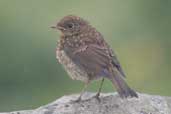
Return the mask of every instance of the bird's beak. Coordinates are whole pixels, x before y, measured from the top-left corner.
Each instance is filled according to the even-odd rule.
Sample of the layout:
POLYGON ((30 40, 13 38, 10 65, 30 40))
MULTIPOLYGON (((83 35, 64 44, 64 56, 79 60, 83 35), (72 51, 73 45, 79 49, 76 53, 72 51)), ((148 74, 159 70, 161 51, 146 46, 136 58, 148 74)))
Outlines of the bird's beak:
POLYGON ((57 25, 53 25, 51 26, 50 27, 50 28, 55 29, 61 30, 61 31, 65 30, 65 28, 58 25, 56 26, 57 25))
POLYGON ((65 31, 65 28, 60 26, 55 27, 59 30, 63 31, 64 29, 65 31))
POLYGON ((51 26, 49 27, 53 29, 54 29, 58 28, 57 27, 53 25, 51 26))

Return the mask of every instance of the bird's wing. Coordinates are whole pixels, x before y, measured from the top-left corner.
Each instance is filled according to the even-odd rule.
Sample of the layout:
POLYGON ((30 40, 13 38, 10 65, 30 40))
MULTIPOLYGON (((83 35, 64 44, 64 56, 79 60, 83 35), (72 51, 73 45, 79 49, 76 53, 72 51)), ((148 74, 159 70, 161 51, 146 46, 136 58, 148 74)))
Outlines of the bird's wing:
POLYGON ((121 67, 116 57, 113 53, 109 48, 105 46, 101 46, 96 44, 88 44, 90 45, 83 46, 75 50, 73 56, 71 57, 73 61, 74 62, 89 73, 92 74, 92 73, 96 75, 105 75, 105 69, 109 69, 108 68, 111 64, 118 69, 119 72, 124 76, 125 76, 121 67))

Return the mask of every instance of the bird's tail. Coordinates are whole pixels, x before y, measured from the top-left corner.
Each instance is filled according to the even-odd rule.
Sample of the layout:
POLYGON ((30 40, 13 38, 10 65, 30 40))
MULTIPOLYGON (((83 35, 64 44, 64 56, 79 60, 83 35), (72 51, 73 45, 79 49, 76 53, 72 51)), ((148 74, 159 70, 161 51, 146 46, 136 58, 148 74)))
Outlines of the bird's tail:
POLYGON ((138 99, 138 96, 136 92, 130 88, 124 79, 124 77, 120 74, 118 70, 114 68, 113 70, 112 68, 112 76, 110 76, 110 80, 111 80, 113 84, 116 88, 119 94, 122 98, 133 97, 137 97, 138 99))

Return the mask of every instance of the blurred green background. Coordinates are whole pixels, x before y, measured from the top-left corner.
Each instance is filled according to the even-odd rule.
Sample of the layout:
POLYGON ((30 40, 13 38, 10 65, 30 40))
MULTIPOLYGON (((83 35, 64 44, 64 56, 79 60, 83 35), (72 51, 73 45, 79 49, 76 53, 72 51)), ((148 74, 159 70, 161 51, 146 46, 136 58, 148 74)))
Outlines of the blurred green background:
MULTIPOLYGON (((80 82, 71 80, 56 59, 55 54, 56 42, 59 38, 60 33, 49 28, 53 24, 64 16, 70 14, 74 14, 82 17, 86 19, 102 33, 115 51, 127 75, 127 81, 131 87, 140 92, 169 96, 171 96, 171 49, 171 0, 69 0, 0 0, 0 112, 7 111, 35 108, 53 101, 61 96, 73 93, 77 93, 81 91, 83 84, 80 82)), ((105 81, 103 88, 103 92, 113 92, 114 90, 112 85, 109 81, 105 81)), ((96 91, 100 82, 96 82, 89 86, 88 91, 96 91)))

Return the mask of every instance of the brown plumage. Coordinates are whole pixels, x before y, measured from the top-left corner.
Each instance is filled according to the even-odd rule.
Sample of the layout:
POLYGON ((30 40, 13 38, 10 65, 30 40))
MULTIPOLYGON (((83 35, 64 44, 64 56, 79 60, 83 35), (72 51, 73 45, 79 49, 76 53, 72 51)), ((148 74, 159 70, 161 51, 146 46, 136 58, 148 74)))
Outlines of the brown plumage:
MULTIPOLYGON (((119 94, 122 98, 130 96, 131 97, 138 97, 138 96, 126 83, 124 79, 125 75, 116 56, 112 50, 109 46, 105 41, 100 33, 86 21, 83 19, 79 17, 71 15, 69 15, 60 20, 57 24, 57 25, 51 27, 60 30, 62 33, 60 40, 58 44, 56 54, 57 58, 62 65, 63 63, 63 65, 65 69, 68 73, 71 78, 75 80, 80 80, 84 82, 86 86, 93 80, 102 79, 102 82, 98 92, 96 96, 98 97, 100 93, 102 84, 103 84, 104 78, 106 78, 110 80, 116 88, 119 94)), ((84 91, 80 94, 79 101, 81 98, 81 96, 84 91)))

